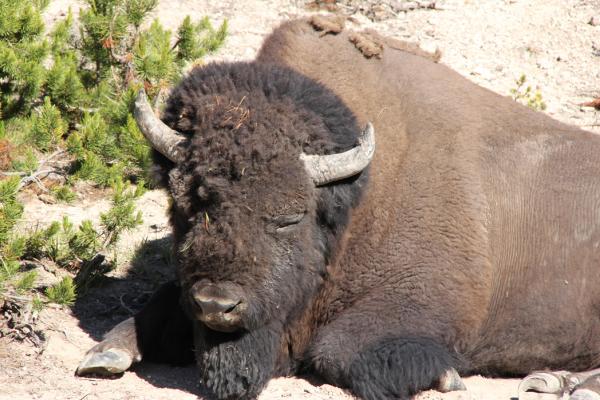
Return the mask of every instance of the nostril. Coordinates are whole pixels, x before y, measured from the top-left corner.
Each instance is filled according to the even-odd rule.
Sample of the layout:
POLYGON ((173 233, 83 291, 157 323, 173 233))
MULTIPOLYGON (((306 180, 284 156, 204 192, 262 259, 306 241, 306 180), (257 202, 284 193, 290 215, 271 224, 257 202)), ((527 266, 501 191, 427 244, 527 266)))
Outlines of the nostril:
POLYGON ((243 302, 239 301, 238 302, 224 311, 223 311, 225 314, 230 313, 236 309, 236 308, 243 302))
POLYGON ((202 311, 203 315, 209 315, 221 313, 232 313, 241 302, 242 301, 234 301, 227 299, 215 298, 198 295, 194 296, 194 300, 197 305, 202 311))

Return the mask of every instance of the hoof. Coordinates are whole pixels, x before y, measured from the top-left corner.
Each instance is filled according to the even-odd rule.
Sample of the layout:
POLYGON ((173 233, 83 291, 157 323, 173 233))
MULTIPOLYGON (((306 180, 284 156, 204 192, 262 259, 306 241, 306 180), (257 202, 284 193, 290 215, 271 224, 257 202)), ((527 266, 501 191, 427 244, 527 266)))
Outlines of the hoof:
POLYGON ((569 390, 569 385, 567 384, 568 378, 568 373, 563 371, 557 372, 537 372, 529 375, 522 380, 519 386, 519 393, 530 391, 541 393, 557 394, 561 394, 564 392, 569 390))
POLYGON ((94 374, 108 376, 122 373, 130 367, 133 361, 132 357, 127 351, 115 348, 110 348, 100 352, 96 352, 92 351, 88 352, 77 368, 76 375, 83 375, 94 374))
POLYGON ((586 379, 579 385, 576 387, 571 396, 570 399, 575 400, 600 400, 600 374, 597 374, 590 376, 586 379))
POLYGON ((596 392, 589 389, 577 389, 570 395, 570 400, 600 400, 600 394, 596 392))
POLYGON ((440 392, 445 393, 453 391, 463 391, 467 390, 467 389, 457 371, 453 367, 447 371, 440 377, 437 389, 440 392))

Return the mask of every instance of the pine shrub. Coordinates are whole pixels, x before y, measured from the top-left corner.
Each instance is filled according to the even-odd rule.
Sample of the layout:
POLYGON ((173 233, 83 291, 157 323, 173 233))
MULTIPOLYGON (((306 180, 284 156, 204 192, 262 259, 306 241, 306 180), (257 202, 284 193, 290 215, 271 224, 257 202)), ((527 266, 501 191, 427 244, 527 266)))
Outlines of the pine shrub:
POLYGON ((41 10, 47 5, 47 1, 28 1, 0 0, 0 113, 4 118, 20 113, 28 111, 33 103, 40 95, 45 77, 45 70, 43 62, 47 55, 49 50, 47 41, 43 38, 44 26, 41 16, 41 10))
POLYGON ((32 115, 32 125, 30 133, 32 141, 40 151, 48 151, 56 148, 62 140, 63 135, 66 133, 66 124, 62 117, 58 108, 52 104, 49 97, 45 97, 43 105, 40 107, 39 112, 32 115))
POLYGON ((17 176, 0 181, 0 248, 4 248, 8 243, 13 228, 22 215, 23 207, 21 203, 17 201, 16 196, 20 180, 17 176))
MULTIPOLYGON (((50 0, 0 0, 0 291, 28 292, 35 281, 35 274, 20 272, 21 260, 48 258, 73 272, 101 252, 114 247, 122 233, 141 224, 141 213, 135 209, 135 200, 143 193, 151 160, 151 151, 133 118, 132 110, 137 91, 143 86, 151 97, 161 94, 180 79, 186 68, 200 58, 217 50, 224 42, 227 32, 227 21, 215 29, 206 17, 195 23, 188 16, 174 34, 155 20, 145 29, 141 28, 149 12, 156 7, 158 0, 86 0, 88 7, 75 19, 71 11, 46 34, 41 13, 50 0), (77 227, 67 218, 24 235, 15 234, 14 227, 24 212, 16 193, 32 179, 25 179, 48 166, 41 161, 63 149, 67 150, 69 184, 78 179, 90 180, 100 186, 113 188, 112 206, 95 225, 90 221, 84 221, 77 227)), ((75 284, 68 278, 45 292, 49 299, 60 304, 72 304, 76 296, 75 284)), ((60 185, 49 190, 60 201, 71 201, 76 197, 68 185, 60 185)), ((44 304, 38 297, 39 309, 44 304)))

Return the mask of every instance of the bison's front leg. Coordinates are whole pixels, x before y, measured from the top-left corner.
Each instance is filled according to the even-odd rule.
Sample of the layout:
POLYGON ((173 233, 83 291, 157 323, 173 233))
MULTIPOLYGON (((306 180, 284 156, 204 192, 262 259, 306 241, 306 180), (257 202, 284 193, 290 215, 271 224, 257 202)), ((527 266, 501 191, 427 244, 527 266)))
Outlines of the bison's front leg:
POLYGON ((105 336, 104 340, 89 350, 77 370, 77 375, 95 374, 111 375, 121 373, 127 369, 135 362, 139 362, 143 358, 147 360, 177 364, 191 363, 193 359, 193 342, 192 325, 184 313, 179 303, 180 289, 173 281, 162 286, 138 314, 122 322, 116 326, 105 336))
POLYGON ((216 332, 198 324, 195 330, 197 351, 196 356, 204 386, 218 399, 255 399, 272 376, 288 373, 286 361, 281 359, 280 354, 282 330, 278 323, 273 323, 255 330, 230 333, 216 332))
POLYGON ((418 335, 400 334, 401 329, 392 329, 382 333, 379 316, 356 313, 348 313, 324 328, 311 347, 309 354, 313 367, 328 381, 338 386, 347 387, 360 398, 371 400, 398 399, 407 399, 412 395, 426 389, 436 389, 441 391, 466 390, 457 371, 462 364, 459 358, 433 338, 418 335))

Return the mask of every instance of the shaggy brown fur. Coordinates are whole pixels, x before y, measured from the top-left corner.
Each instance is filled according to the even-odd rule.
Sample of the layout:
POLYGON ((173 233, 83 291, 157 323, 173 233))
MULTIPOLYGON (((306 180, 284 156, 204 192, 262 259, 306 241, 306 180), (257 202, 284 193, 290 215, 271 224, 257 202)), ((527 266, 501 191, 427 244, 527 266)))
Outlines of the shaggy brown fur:
MULTIPOLYGON (((173 292, 180 291, 184 310, 193 321, 196 356, 204 384, 220 399, 256 397, 270 377, 308 368, 334 384, 346 387, 365 399, 402 399, 433 386, 450 367, 463 373, 522 374, 541 368, 586 369, 600 364, 600 149, 600 138, 537 113, 474 84, 430 58, 383 44, 381 58, 367 58, 351 43, 349 31, 323 36, 305 20, 285 23, 266 40, 255 64, 214 64, 195 70, 170 98, 164 121, 192 138, 185 160, 175 165, 159 157, 160 175, 174 197, 171 213, 180 265, 181 288, 171 287, 135 320, 148 331, 165 329, 165 307, 180 308, 173 292), (376 128, 377 150, 367 173, 322 187, 313 186, 298 157, 301 152, 324 154, 348 149, 355 143, 359 127, 371 120, 376 128), (247 292, 249 305, 242 330, 231 334, 210 330, 197 321, 189 292, 190 284, 203 281, 234 282, 247 292), (281 224, 280 216, 304 214, 304 218, 289 225, 281 224)), ((123 344, 132 333, 120 331, 106 340, 136 350, 137 343, 123 344)), ((189 326, 182 322, 172 322, 185 331, 189 326)))
POLYGON ((353 110, 361 124, 372 120, 376 128, 378 145, 371 167, 371 178, 365 199, 353 214, 344 252, 337 263, 344 278, 337 283, 337 298, 334 303, 336 319, 320 331, 313 356, 341 358, 340 365, 351 365, 353 353, 343 349, 357 349, 372 343, 374 336, 426 335, 459 352, 469 363, 469 369, 476 372, 522 374, 541 368, 587 369, 600 363, 600 252, 596 246, 600 241, 600 137, 568 126, 473 84, 448 68, 412 54, 386 48, 380 61, 356 56, 358 51, 347 42, 350 32, 319 38, 306 23, 293 22, 282 25, 264 44, 257 61, 289 66, 331 88, 353 110))
MULTIPOLYGON (((321 285, 327 263, 347 222, 349 209, 357 203, 368 176, 367 171, 343 182, 317 190, 309 179, 298 157, 299 153, 324 154, 344 151, 356 145, 359 129, 352 113, 328 89, 287 68, 253 63, 215 64, 193 71, 171 95, 164 114, 165 123, 192 138, 184 160, 175 166, 157 154, 162 182, 166 182, 173 199, 171 215, 179 264, 179 275, 183 293, 188 293, 194 283, 204 280, 212 282, 228 282, 242 286, 247 294, 248 309, 243 318, 243 325, 252 335, 226 335, 199 329, 196 346, 202 348, 197 357, 207 386, 219 397, 253 397, 276 371, 289 372, 289 361, 277 362, 284 333, 283 327, 303 309, 321 285), (280 216, 306 214, 297 227, 277 226, 280 216), (256 359, 246 356, 257 348, 263 349, 256 359), (241 374, 238 379, 231 378, 232 374, 241 374)), ((195 311, 189 296, 183 296, 183 305, 192 317, 195 311)))

